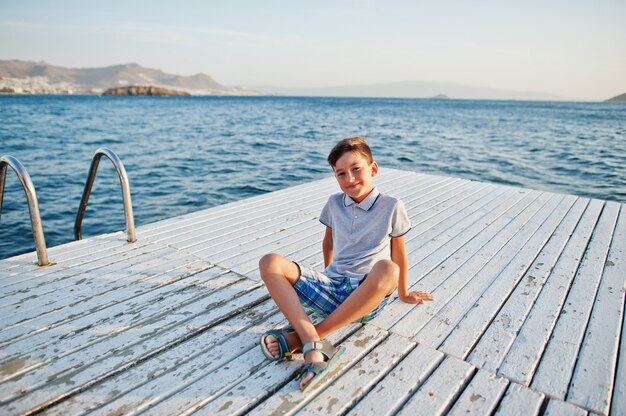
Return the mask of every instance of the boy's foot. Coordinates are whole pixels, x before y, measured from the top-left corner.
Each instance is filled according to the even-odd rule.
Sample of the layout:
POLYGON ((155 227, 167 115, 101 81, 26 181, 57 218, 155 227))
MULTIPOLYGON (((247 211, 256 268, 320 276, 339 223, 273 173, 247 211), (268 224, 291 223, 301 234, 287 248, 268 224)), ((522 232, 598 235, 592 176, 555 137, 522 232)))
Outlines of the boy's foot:
POLYGON ((303 391, 316 385, 326 376, 331 368, 337 361, 340 356, 346 351, 346 347, 335 348, 328 340, 322 341, 306 342, 303 347, 303 351, 305 358, 305 364, 301 370, 297 378, 300 382, 300 389, 303 391))
MULTIPOLYGON (((271 333, 268 333, 262 337, 262 341, 264 344, 267 351, 277 360, 283 358, 284 352, 281 354, 280 342, 278 338, 271 333)), ((301 351, 302 345, 299 338, 295 332, 282 332, 282 336, 286 342, 290 350, 289 352, 292 353, 301 351)))
MULTIPOLYGON (((305 365, 318 362, 324 362, 325 358, 323 354, 318 351, 313 350, 304 355, 305 365)), ((304 390, 308 383, 312 380, 315 375, 313 372, 309 371, 301 378, 299 386, 301 390, 304 390)))

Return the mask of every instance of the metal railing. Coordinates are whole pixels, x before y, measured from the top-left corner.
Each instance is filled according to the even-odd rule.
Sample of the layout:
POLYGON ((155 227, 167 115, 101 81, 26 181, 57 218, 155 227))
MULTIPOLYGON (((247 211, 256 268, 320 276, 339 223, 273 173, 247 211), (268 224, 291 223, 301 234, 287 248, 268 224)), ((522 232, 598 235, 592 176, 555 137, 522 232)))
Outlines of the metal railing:
POLYGON ((102 156, 106 156, 114 165, 121 183, 124 208, 126 225, 127 239, 128 242, 135 242, 136 238, 129 181, 123 163, 115 153, 106 147, 102 147, 97 150, 94 155, 92 161, 77 215, 74 230, 75 240, 81 240, 81 226, 96 175, 99 162, 102 156))
POLYGON ((3 197, 7 168, 9 165, 16 174, 22 185, 25 192, 29 208, 31 223, 38 260, 39 266, 45 266, 50 264, 48 259, 46 246, 42 224, 38 204, 35 188, 28 173, 19 160, 9 155, 0 156, 0 217, 1 219, 3 197))

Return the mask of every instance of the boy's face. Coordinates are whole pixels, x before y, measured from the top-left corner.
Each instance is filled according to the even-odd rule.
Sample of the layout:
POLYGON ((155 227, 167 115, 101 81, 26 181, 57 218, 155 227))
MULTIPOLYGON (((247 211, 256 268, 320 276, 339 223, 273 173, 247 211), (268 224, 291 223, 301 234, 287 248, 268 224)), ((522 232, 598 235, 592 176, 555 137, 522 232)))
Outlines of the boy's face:
POLYGON ((364 156, 355 152, 345 152, 338 160, 333 168, 335 176, 342 191, 352 198, 355 202, 360 203, 367 197, 374 187, 373 177, 378 173, 378 166, 375 161, 370 164, 364 156))

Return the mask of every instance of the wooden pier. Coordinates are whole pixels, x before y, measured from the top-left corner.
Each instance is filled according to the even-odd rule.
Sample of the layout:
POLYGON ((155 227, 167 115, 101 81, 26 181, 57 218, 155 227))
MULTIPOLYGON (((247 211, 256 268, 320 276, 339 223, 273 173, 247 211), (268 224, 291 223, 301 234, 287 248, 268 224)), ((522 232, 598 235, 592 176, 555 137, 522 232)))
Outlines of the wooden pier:
POLYGON ((381 191, 403 199, 414 228, 405 236, 411 264, 409 276, 414 288, 435 293, 436 301, 417 307, 394 300, 379 318, 366 325, 352 324, 329 338, 348 349, 327 379, 312 391, 302 394, 293 378, 302 361, 270 363, 259 350, 259 336, 266 330, 287 324, 258 278, 257 259, 267 252, 278 252, 300 262, 322 268, 321 241, 324 230, 317 217, 329 194, 339 191, 333 177, 139 227, 137 243, 127 243, 122 232, 92 238, 49 249, 52 266, 37 267, 35 252, 0 261, 0 414, 206 414, 433 415, 437 414, 566 415, 626 415, 626 342, 624 318, 626 267, 626 204, 389 169, 382 169, 376 181, 381 191))

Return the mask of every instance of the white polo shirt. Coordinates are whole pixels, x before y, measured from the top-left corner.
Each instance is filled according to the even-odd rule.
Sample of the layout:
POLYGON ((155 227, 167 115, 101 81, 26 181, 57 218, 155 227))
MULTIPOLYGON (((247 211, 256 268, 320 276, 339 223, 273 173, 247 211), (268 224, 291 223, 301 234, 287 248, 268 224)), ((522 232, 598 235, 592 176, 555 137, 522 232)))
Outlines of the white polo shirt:
POLYGON ((376 262, 387 259, 391 259, 391 238, 403 236, 410 230, 411 226, 409 217, 403 204, 399 199, 380 193, 376 187, 361 203, 357 203, 345 193, 338 193, 330 196, 320 215, 319 221, 328 227, 332 228, 333 248, 333 259, 330 265, 325 269, 324 274, 330 278, 336 279, 347 277, 354 281, 358 284, 371 269, 376 262))

